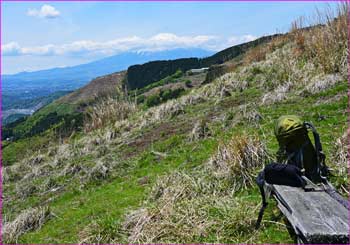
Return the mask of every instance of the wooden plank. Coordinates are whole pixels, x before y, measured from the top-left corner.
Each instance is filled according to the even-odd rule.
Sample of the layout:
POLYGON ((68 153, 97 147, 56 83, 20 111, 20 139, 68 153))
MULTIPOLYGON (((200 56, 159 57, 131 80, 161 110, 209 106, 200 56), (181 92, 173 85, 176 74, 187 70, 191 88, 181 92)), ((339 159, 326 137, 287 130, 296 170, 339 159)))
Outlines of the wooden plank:
POLYGON ((298 236, 306 243, 349 243, 349 218, 347 209, 332 198, 324 191, 314 191, 306 192, 301 188, 278 185, 272 185, 272 191, 274 196, 278 202, 278 206, 282 212, 290 222, 298 236))

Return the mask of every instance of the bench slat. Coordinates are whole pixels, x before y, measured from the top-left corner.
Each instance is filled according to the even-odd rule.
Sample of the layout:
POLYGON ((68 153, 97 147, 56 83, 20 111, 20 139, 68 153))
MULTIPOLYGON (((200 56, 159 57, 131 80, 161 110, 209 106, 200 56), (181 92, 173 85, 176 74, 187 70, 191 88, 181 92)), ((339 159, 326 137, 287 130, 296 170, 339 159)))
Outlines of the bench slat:
POLYGON ((309 243, 349 243, 349 218, 347 209, 336 201, 324 191, 314 191, 306 192, 301 188, 278 185, 272 185, 272 191, 278 203, 279 208, 289 221, 293 227, 297 235, 309 243))

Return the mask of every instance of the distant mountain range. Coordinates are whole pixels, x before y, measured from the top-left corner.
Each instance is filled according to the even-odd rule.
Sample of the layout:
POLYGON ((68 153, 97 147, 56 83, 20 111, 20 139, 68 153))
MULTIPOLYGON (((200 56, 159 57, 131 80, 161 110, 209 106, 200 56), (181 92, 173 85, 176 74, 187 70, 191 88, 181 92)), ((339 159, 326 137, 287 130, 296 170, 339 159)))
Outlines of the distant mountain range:
POLYGON ((201 49, 175 49, 171 50, 159 51, 152 52, 148 51, 140 52, 126 52, 89 63, 75 66, 60 68, 56 68, 31 72, 23 72, 12 75, 2 75, 2 84, 3 90, 9 92, 13 90, 20 92, 24 90, 28 93, 34 89, 47 90, 47 92, 52 92, 66 90, 74 90, 84 85, 94 78, 115 72, 127 69, 130 65, 141 64, 149 61, 158 60, 164 60, 193 57, 205 57, 213 54, 213 52, 201 49))

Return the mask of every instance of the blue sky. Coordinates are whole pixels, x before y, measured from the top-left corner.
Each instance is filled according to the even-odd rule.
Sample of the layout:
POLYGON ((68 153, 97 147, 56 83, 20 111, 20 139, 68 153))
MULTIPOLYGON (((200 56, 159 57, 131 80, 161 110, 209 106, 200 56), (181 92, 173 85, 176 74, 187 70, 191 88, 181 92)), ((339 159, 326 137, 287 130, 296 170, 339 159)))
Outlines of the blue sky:
POLYGON ((159 50, 184 47, 188 48, 192 47, 208 49, 217 51, 236 44, 251 40, 257 37, 278 32, 285 32, 289 30, 291 22, 300 16, 312 16, 317 6, 322 9, 326 7, 326 3, 315 2, 170 2, 43 2, 3 2, 2 7, 2 72, 5 74, 81 64, 118 53, 133 50, 159 50))

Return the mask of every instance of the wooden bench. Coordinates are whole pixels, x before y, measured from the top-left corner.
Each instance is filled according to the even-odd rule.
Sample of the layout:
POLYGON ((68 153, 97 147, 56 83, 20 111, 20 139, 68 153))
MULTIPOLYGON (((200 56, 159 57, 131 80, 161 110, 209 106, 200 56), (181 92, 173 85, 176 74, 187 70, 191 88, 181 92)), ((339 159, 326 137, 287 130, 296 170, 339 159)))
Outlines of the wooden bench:
POLYGON ((349 243, 349 210, 330 196, 325 190, 315 185, 311 186, 310 191, 305 191, 304 189, 300 188, 278 185, 272 185, 266 184, 265 188, 266 194, 270 193, 277 201, 279 208, 288 220, 293 228, 298 239, 298 243, 349 243))

